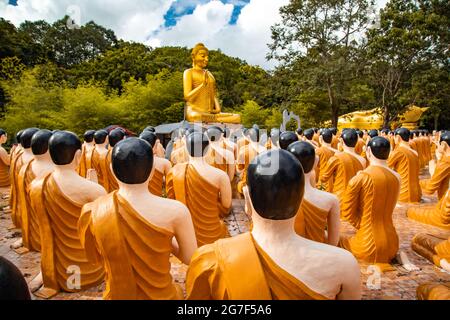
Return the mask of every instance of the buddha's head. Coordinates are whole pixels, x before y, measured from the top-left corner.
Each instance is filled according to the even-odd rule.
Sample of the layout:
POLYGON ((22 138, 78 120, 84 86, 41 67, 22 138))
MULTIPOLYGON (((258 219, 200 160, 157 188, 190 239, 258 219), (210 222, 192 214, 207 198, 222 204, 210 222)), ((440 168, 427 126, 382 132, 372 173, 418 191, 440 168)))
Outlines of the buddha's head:
POLYGON ((31 298, 28 287, 27 283, 21 271, 11 262, 5 258, 0 256, 0 300, 31 300, 31 298))
POLYGON ((356 130, 357 134, 359 138, 363 138, 364 133, 362 133, 364 132, 360 130, 356 130))
POLYGON ((411 134, 409 130, 406 128, 400 128, 395 131, 395 140, 397 144, 398 144, 403 141, 404 142, 409 142, 411 134))
POLYGON ((218 142, 222 139, 223 133, 222 129, 216 126, 215 126, 208 128, 205 133, 208 138, 210 142, 218 142))
POLYGON ((389 135, 390 130, 388 129, 382 129, 381 132, 381 136, 386 137, 389 135))
POLYGON ((370 130, 369 130, 368 134, 371 139, 378 136, 378 131, 374 129, 370 130))
POLYGON ((304 172, 306 174, 310 173, 314 168, 317 160, 314 147, 310 143, 303 141, 295 142, 288 147, 287 151, 294 155, 301 164, 304 172))
POLYGON ((377 159, 382 160, 387 160, 389 156, 391 147, 390 144, 389 140, 383 137, 375 137, 368 142, 367 149, 367 157, 369 161, 374 157, 377 159))
POLYGON ((53 134, 50 130, 47 130, 43 129, 45 130, 40 130, 36 132, 33 136, 31 140, 31 149, 33 154, 36 155, 43 155, 47 153, 48 151, 48 146, 49 140, 53 134))
POLYGON ((260 132, 259 128, 255 127, 251 127, 253 128, 248 129, 245 134, 246 136, 251 142, 255 142, 256 143, 260 141, 260 132))
POLYGON ((196 44, 192 51, 191 55, 194 67, 196 66, 201 68, 202 69, 206 68, 208 64, 209 58, 209 51, 205 46, 203 43, 200 43, 196 44))
POLYGON ((37 128, 29 128, 24 130, 20 137, 21 144, 24 149, 28 149, 31 148, 31 141, 34 134, 40 130, 37 128))
POLYGON ((303 129, 301 128, 297 128, 296 131, 297 135, 301 137, 302 135, 303 137, 303 129))
POLYGON ((286 150, 290 144, 291 144, 299 140, 297 134, 291 131, 285 131, 280 134, 279 144, 281 149, 286 150))
POLYGON ((83 138, 86 143, 92 143, 94 140, 94 136, 96 131, 94 130, 88 130, 84 133, 83 138))
POLYGON ((304 131, 304 135, 308 140, 312 140, 314 136, 314 129, 307 129, 304 131))
POLYGON ((21 136, 24 130, 23 129, 21 130, 17 133, 15 139, 16 137, 16 140, 17 144, 21 144, 21 136))
POLYGON ((333 137, 333 135, 330 129, 323 129, 320 134, 319 141, 322 143, 331 144, 333 137))
POLYGON ((148 131, 146 131, 144 130, 139 137, 139 138, 148 142, 153 149, 156 144, 157 139, 158 139, 155 133, 148 131))
POLYGON ((270 137, 272 144, 279 145, 280 134, 280 130, 277 128, 273 128, 270 133, 270 137))
POLYGON ((54 164, 58 166, 63 166, 67 165, 72 164, 73 168, 77 166, 81 157, 81 142, 79 138, 74 133, 67 131, 60 131, 53 134, 50 138, 48 142, 49 153, 54 164))
POLYGON ((117 128, 108 133, 108 142, 111 147, 113 147, 119 142, 124 139, 126 135, 123 129, 117 128))
POLYGON ((358 140, 358 136, 355 129, 348 129, 344 131, 343 131, 341 136, 342 140, 347 147, 353 148, 355 147, 358 140))
POLYGON ((274 220, 286 220, 295 217, 299 208, 303 198, 305 178, 300 162, 290 153, 285 150, 278 149, 264 152, 255 158, 249 165, 247 171, 247 189, 245 193, 246 197, 249 197, 254 209, 259 216, 265 219, 274 220), (269 173, 266 169, 274 165, 272 161, 277 161, 278 170, 275 170, 269 173))
POLYGON ((151 174, 154 160, 153 153, 150 144, 142 139, 136 138, 135 137, 123 140, 116 144, 112 151, 111 162, 113 172, 118 181, 125 184, 129 184, 133 185, 146 183, 149 179, 151 174))
POLYGON ((108 133, 106 130, 99 130, 95 132, 94 137, 95 144, 99 145, 107 143, 108 133))
POLYGON ((156 131, 156 129, 154 127, 150 126, 146 127, 143 131, 149 131, 155 133, 156 131))
POLYGON ((1 129, 0 130, 0 143, 5 143, 7 140, 7 134, 5 130, 1 129))
POLYGON ((330 128, 331 131, 334 136, 337 136, 338 132, 338 129, 335 127, 330 128))
POLYGON ((186 147, 190 157, 195 158, 200 158, 204 156, 209 145, 209 141, 206 135, 202 133, 198 132, 196 132, 189 134, 189 135, 186 139, 186 147))

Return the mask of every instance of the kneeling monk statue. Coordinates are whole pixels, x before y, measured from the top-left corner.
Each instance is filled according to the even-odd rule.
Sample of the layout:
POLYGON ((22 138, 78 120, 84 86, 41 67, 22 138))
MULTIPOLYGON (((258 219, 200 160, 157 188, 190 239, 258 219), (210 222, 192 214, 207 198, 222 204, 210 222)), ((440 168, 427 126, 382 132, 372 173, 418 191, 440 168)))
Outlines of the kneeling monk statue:
POLYGON ((219 240, 212 244, 199 248, 193 257, 187 273, 186 285, 187 299, 243 300, 300 299, 361 299, 360 269, 357 261, 349 252, 339 248, 303 238, 295 234, 294 227, 295 218, 303 198, 305 177, 300 163, 293 155, 284 150, 266 151, 255 158, 248 168, 248 183, 244 190, 247 211, 250 211, 253 221, 253 230, 235 237, 219 240))
POLYGON ((79 234, 90 258, 94 261, 103 261, 106 273, 106 288, 103 297, 110 300, 158 300, 183 299, 182 289, 174 284, 172 279, 170 257, 172 253, 184 263, 189 264, 192 255, 197 247, 194 229, 189 211, 182 203, 151 194, 148 189, 149 180, 153 165, 153 153, 150 145, 144 140, 137 138, 129 138, 118 143, 112 150, 112 169, 119 185, 119 189, 84 206, 79 224, 79 234))
POLYGON ((225 113, 221 113, 221 108, 218 100, 216 96, 216 81, 212 74, 207 70, 209 51, 202 43, 198 43, 193 49, 191 54, 193 63, 193 67, 185 71, 183 79, 184 97, 187 103, 186 110, 186 120, 190 122, 208 122, 233 123, 237 124, 241 123, 241 118, 239 114, 225 113))

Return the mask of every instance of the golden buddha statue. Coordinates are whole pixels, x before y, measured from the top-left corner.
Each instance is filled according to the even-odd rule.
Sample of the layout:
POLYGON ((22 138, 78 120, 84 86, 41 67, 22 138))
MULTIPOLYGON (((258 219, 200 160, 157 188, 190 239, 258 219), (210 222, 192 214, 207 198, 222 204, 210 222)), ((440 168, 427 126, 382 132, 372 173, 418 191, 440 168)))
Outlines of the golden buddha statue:
POLYGON ((186 70, 183 77, 184 97, 187 103, 186 110, 186 120, 192 122, 215 122, 241 124, 241 118, 239 114, 225 113, 221 113, 221 108, 218 100, 216 96, 216 84, 215 79, 211 73, 206 68, 208 64, 208 59, 209 51, 202 43, 198 43, 192 51, 193 68, 186 70))

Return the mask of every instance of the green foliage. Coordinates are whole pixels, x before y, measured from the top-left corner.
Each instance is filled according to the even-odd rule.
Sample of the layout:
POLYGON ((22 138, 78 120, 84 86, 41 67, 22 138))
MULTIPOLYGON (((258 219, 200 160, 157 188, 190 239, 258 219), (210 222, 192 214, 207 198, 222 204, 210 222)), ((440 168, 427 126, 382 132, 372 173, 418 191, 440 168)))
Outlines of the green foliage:
POLYGON ((255 102, 251 100, 247 100, 242 106, 241 109, 241 113, 242 123, 245 127, 249 128, 254 124, 258 124, 261 128, 265 127, 263 125, 269 114, 269 110, 264 109, 255 102))
POLYGON ((283 117, 282 113, 279 109, 274 107, 274 108, 271 109, 267 116, 267 118, 265 121, 265 126, 267 129, 276 128, 280 128, 281 125, 283 121, 283 117))

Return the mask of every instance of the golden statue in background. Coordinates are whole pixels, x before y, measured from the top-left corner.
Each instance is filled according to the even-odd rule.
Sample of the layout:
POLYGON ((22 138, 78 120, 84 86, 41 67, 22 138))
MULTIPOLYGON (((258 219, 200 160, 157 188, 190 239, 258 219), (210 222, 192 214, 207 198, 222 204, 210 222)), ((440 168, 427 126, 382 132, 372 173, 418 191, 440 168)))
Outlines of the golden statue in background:
POLYGON ((225 113, 221 113, 221 107, 216 95, 216 84, 215 79, 211 73, 206 68, 208 64, 208 59, 209 51, 201 42, 193 48, 192 53, 193 67, 185 71, 183 77, 184 97, 187 103, 186 110, 186 120, 190 122, 226 123, 241 124, 241 118, 239 114, 225 113))

